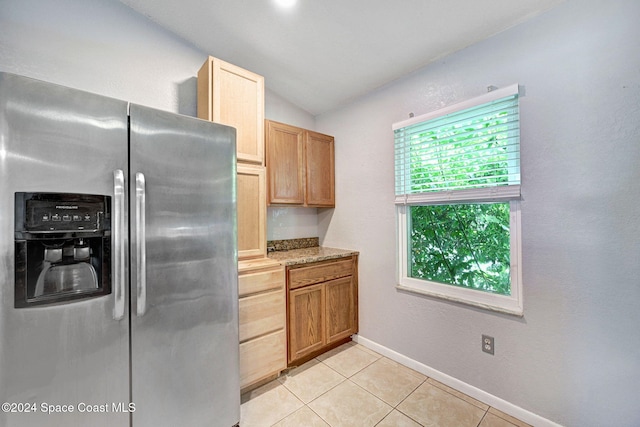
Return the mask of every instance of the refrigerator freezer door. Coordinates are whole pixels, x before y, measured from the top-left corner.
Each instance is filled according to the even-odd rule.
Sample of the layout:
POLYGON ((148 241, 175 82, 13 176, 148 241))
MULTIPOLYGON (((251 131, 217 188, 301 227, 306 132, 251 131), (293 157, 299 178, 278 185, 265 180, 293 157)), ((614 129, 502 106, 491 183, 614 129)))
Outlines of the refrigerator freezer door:
POLYGON ((14 192, 52 192, 93 194, 114 196, 113 170, 127 170, 127 103, 10 74, 0 73, 0 237, 0 393, 0 402, 10 402, 15 412, 0 412, 0 425, 6 427, 43 425, 71 427, 98 426, 125 426, 129 424, 129 414, 120 412, 87 412, 87 405, 106 405, 129 400, 128 316, 114 321, 114 293, 89 299, 32 308, 14 308, 15 252, 14 237, 14 192), (47 415, 51 404, 55 412, 47 415))
POLYGON ((133 425, 233 426, 239 422, 240 412, 238 325, 237 258, 235 198, 235 130, 228 127, 131 104, 130 109, 130 174, 139 178, 130 184, 130 204, 132 211, 132 257, 132 280, 144 274, 147 287, 132 282, 132 399, 135 406, 133 425), (144 305, 136 300, 144 294, 144 305), (138 268, 144 260, 144 273, 138 268), (142 207, 146 213, 133 211, 142 207), (138 259, 144 252, 146 260, 138 259), (144 238, 144 248, 139 240, 144 238))

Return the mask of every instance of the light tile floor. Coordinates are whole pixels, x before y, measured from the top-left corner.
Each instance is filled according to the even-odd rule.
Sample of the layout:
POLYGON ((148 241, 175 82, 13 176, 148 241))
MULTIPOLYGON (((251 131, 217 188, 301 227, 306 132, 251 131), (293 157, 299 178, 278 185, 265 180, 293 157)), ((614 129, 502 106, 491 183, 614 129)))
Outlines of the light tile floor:
POLYGON ((453 389, 376 353, 359 344, 348 343, 322 355, 282 375, 277 379, 242 396, 240 427, 370 427, 418 427, 422 426, 453 427, 525 427, 529 425, 453 389))

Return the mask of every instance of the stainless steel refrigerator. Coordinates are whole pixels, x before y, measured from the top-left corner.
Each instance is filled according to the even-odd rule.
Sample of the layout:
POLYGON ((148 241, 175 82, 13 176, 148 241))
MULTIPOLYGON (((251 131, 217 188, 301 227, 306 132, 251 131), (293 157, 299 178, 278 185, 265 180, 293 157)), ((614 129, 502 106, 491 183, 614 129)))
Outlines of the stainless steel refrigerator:
POLYGON ((235 129, 7 73, 0 73, 0 381, 0 426, 190 426, 233 426, 239 423, 240 413, 235 192, 235 129))

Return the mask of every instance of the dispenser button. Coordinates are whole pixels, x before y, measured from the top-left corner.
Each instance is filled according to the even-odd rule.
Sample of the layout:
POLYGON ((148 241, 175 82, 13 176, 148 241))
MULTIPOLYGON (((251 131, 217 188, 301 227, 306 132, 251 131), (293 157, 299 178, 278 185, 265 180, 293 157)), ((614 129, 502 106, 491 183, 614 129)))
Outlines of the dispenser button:
POLYGON ((84 246, 86 247, 74 247, 74 260, 79 261, 85 261, 90 259, 90 250, 88 246, 84 246))
POLYGON ((82 219, 81 215, 73 215, 73 221, 81 221, 82 219))
POLYGON ((85 214, 87 215, 84 215, 84 221, 91 221, 91 216, 89 214, 85 214))
POLYGON ((66 222, 72 221, 71 220, 71 215, 66 214, 62 216, 62 220, 66 222))
POLYGON ((52 221, 61 221, 61 216, 59 214, 55 214, 51 216, 52 221))
POLYGON ((50 216, 47 212, 47 214, 43 214, 42 219, 43 222, 47 222, 50 221, 50 216))

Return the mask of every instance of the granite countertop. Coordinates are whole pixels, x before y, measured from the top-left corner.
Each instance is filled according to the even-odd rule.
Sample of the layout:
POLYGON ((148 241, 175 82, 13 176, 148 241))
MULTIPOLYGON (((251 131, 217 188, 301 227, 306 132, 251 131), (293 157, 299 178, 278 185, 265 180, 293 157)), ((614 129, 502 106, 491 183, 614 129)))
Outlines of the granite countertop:
POLYGON ((358 255, 359 251, 326 247, 320 246, 270 252, 267 255, 268 258, 275 260, 286 266, 309 263, 344 257, 354 255, 358 255))

